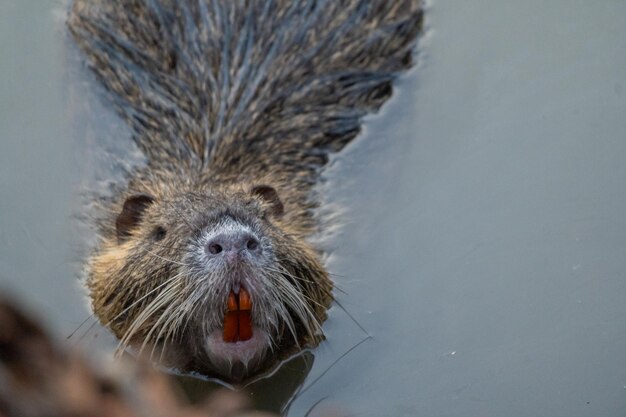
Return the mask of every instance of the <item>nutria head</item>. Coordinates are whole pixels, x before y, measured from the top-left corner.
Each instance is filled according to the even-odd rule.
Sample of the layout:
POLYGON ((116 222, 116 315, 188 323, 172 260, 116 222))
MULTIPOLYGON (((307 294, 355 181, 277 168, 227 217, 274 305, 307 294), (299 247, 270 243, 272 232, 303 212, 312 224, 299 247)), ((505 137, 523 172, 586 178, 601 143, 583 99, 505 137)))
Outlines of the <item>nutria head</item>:
POLYGON ((100 248, 91 260, 88 283, 94 311, 102 323, 111 329, 121 341, 120 346, 145 354, 167 365, 186 371, 195 371, 232 380, 240 380, 260 372, 301 347, 318 343, 322 339, 321 325, 330 302, 332 285, 314 250, 299 237, 298 230, 291 227, 285 206, 275 188, 265 184, 208 186, 184 184, 166 189, 143 184, 127 192, 115 205, 115 216, 100 248))

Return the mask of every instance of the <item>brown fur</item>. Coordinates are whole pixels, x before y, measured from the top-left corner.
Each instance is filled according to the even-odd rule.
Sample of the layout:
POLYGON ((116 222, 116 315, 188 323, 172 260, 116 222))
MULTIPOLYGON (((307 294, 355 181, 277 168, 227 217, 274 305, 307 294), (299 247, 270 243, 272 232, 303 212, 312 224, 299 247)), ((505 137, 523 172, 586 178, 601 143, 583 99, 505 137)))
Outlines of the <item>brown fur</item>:
MULTIPOLYGON (((116 108, 133 130, 135 142, 148 158, 147 166, 132 173, 128 182, 106 205, 106 215, 100 225, 102 242, 90 262, 88 285, 94 310, 102 323, 124 341, 157 346, 165 360, 181 368, 211 372, 197 346, 203 325, 190 319, 195 314, 204 315, 204 322, 217 322, 222 313, 196 299, 200 287, 192 278, 194 271, 187 263, 193 234, 225 215, 252 226, 267 240, 274 270, 263 271, 281 288, 286 281, 298 291, 297 301, 285 305, 296 327, 296 341, 289 336, 289 323, 283 322, 275 331, 276 353, 250 373, 265 369, 299 346, 318 343, 322 336, 320 325, 332 300, 332 284, 319 259, 319 254, 307 241, 321 226, 313 214, 317 204, 313 189, 330 153, 340 150, 359 133, 362 116, 378 109, 391 94, 391 82, 398 72, 411 66, 413 45, 421 27, 421 4, 419 0, 256 0, 252 1, 198 0, 74 0, 68 26, 116 108), (127 238, 120 238, 119 221, 125 202, 139 195, 149 196, 151 203, 131 213, 127 238), (277 191, 285 214, 272 215, 269 201, 252 191, 261 184, 277 191), (162 301, 161 305, 129 336, 133 321, 162 301), (167 343, 177 346, 173 358, 165 352, 167 343), (169 288, 166 280, 180 274, 169 288)), ((210 288, 221 301, 228 295, 220 288, 210 288)), ((256 310, 258 321, 266 311, 256 310)))

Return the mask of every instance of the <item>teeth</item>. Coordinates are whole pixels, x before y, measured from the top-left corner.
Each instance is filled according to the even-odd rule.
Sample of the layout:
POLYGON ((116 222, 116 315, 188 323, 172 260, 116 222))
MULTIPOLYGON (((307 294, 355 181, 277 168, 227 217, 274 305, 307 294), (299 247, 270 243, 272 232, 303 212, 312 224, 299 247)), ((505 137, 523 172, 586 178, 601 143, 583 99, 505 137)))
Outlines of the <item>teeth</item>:
POLYGON ((228 343, 234 343, 238 341, 246 341, 253 337, 252 330, 251 311, 252 303, 249 294, 245 288, 237 284, 229 294, 227 302, 227 310, 224 317, 223 340, 228 343))
POLYGON ((223 334, 223 340, 228 343, 233 343, 237 341, 239 337, 239 327, 238 329, 239 316, 238 312, 234 311, 230 311, 225 314, 223 334))
POLYGON ((250 311, 240 311, 239 316, 239 340, 244 341, 248 340, 252 338, 252 326, 250 314, 250 311))
POLYGON ((249 294, 245 289, 246 288, 241 288, 241 290, 239 294, 239 309, 242 310, 251 310, 251 302, 249 294))
POLYGON ((227 309, 229 312, 233 312, 238 310, 238 302, 237 297, 233 291, 231 291, 228 298, 227 309))

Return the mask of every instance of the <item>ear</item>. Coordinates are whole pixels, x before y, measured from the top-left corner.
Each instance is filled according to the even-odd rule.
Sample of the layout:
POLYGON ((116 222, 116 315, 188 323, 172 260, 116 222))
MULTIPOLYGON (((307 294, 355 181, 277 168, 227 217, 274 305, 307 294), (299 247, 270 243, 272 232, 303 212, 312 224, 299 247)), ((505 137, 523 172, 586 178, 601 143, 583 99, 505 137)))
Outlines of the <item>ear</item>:
POLYGON ((154 201, 154 197, 144 194, 138 194, 129 197, 124 203, 122 210, 116 220, 116 228, 118 243, 122 243, 127 240, 131 233, 130 232, 139 222, 144 212, 154 201))
POLYGON ((278 195, 277 191, 273 187, 266 185, 258 185, 252 188, 251 193, 261 198, 264 202, 268 204, 270 213, 278 218, 284 214, 284 206, 278 195))

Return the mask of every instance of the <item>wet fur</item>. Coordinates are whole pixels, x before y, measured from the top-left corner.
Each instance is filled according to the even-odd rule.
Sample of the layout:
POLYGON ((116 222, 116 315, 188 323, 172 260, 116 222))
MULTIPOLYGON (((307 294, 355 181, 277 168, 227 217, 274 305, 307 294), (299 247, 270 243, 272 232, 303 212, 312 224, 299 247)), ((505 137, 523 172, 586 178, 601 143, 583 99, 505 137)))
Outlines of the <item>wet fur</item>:
MULTIPOLYGON (((209 323, 220 321, 220 303, 227 293, 214 297, 215 306, 192 300, 202 289, 186 259, 190 234, 210 222, 200 214, 206 211, 242 217, 261 231, 271 242, 273 263, 266 272, 271 285, 263 290, 275 292, 264 300, 282 300, 282 312, 263 326, 277 326, 273 348, 278 357, 305 343, 314 344, 321 339, 321 326, 332 298, 332 284, 319 260, 319 254, 306 241, 320 229, 313 213, 318 204, 313 189, 330 154, 339 151, 358 134, 363 116, 376 110, 391 96, 391 83, 400 71, 410 68, 415 40, 421 28, 422 14, 420 0, 181 0, 74 0, 68 22, 70 30, 117 111, 132 128, 134 141, 147 157, 147 166, 133 172, 126 187, 105 204, 106 215, 100 226, 102 242, 91 261, 88 282, 94 309, 100 320, 120 337, 124 345, 138 339, 167 357, 166 342, 185 340, 188 350, 169 360, 179 365, 183 357, 198 358, 203 354, 194 350, 193 336, 205 332, 189 324, 189 317, 201 310, 209 323), (115 220, 128 196, 147 193, 159 203, 148 207, 142 221, 126 242, 116 240, 115 220), (273 219, 266 215, 266 202, 249 194, 255 184, 269 184, 278 191, 284 205, 284 215, 273 219), (155 240, 154 233, 165 226, 167 234, 162 241, 155 240)), ((200 360, 191 359, 183 368, 201 369, 200 360)))

